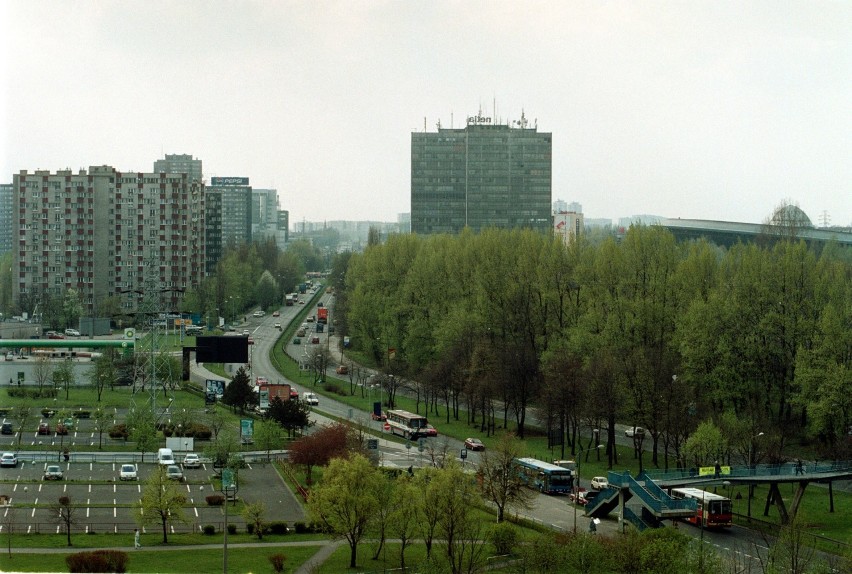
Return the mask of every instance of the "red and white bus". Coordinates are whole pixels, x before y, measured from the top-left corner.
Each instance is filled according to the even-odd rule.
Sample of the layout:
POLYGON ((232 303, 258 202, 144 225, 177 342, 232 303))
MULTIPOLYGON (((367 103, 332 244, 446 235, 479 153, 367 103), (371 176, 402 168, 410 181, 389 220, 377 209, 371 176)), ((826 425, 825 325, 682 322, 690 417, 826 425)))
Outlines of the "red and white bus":
POLYGON ((695 516, 683 519, 695 525, 701 524, 704 528, 732 527, 732 504, 730 499, 726 497, 695 488, 673 488, 670 495, 676 499, 692 499, 698 502, 697 510, 695 516))
POLYGON ((403 410, 391 410, 386 412, 386 422, 390 427, 391 434, 398 434, 404 438, 414 440, 418 438, 427 436, 427 429, 428 421, 426 417, 403 410))

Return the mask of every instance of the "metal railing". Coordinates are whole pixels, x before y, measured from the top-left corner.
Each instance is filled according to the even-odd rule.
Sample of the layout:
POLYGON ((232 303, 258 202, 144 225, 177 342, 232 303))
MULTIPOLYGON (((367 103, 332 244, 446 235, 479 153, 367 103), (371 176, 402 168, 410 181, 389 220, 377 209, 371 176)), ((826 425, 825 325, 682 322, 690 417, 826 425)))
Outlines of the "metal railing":
POLYGON ((790 462, 774 464, 764 464, 733 466, 724 467, 718 478, 714 473, 701 473, 699 468, 664 470, 653 470, 645 471, 645 476, 651 480, 664 482, 668 480, 691 479, 744 478, 766 476, 802 476, 806 478, 819 478, 824 475, 852 473, 852 461, 801 461, 801 466, 796 462, 790 462))
POLYGON ((648 487, 641 484, 629 474, 626 470, 624 473, 612 472, 607 473, 609 485, 624 488, 628 488, 632 493, 640 498, 645 506, 656 514, 662 514, 673 511, 692 512, 697 511, 697 501, 688 499, 674 499, 652 482, 646 479, 645 482, 648 487))

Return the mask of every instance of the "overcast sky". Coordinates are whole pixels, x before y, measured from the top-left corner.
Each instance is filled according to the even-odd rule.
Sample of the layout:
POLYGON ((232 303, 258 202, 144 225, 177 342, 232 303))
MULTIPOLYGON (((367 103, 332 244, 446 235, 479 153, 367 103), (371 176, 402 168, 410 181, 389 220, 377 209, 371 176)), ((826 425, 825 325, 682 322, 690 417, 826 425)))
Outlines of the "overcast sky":
POLYGON ((587 218, 613 218, 641 214, 760 223, 785 200, 799 205, 818 225, 826 212, 834 225, 852 225, 852 2, 847 0, 626 2, 549 0, 545 2, 407 1, 190 2, 62 1, 11 0, 0 3, 2 127, 0 181, 9 182, 19 170, 79 168, 107 164, 123 171, 149 171, 164 154, 187 153, 203 160, 205 176, 249 176, 254 187, 275 187, 293 222, 338 219, 393 221, 410 207, 410 132, 463 126, 464 118, 479 112, 508 122, 524 115, 542 131, 553 133, 553 198, 579 202, 587 218))

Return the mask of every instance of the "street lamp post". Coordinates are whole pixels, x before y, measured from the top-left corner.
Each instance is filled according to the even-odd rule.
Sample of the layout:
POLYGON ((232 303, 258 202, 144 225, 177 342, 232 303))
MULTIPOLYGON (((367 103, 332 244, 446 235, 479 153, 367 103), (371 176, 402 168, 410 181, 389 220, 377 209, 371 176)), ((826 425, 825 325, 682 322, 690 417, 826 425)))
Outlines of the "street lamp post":
POLYGON ((583 449, 577 452, 577 477, 575 489, 574 508, 574 523, 573 528, 575 535, 577 530, 577 507, 579 506, 580 480, 580 473, 582 454, 593 450, 597 450, 603 447, 605 445, 599 444, 592 448, 583 449))
MULTIPOLYGON (((755 471, 753 463, 753 448, 754 440, 764 435, 764 431, 752 436, 750 440, 748 461, 749 471, 749 475, 754 475, 755 471)), ((753 494, 754 485, 751 482, 748 486, 747 499, 748 497, 747 506, 747 516, 749 520, 751 517, 751 501, 753 494)))

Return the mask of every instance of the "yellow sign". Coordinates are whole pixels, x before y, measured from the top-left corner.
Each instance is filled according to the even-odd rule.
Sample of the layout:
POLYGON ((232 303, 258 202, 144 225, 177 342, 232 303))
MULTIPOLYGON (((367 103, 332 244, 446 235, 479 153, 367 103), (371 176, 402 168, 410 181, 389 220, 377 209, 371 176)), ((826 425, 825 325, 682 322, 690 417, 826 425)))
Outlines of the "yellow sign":
MULTIPOLYGON (((709 466, 707 467, 699 467, 699 476, 713 476, 717 473, 714 466, 709 466)), ((730 466, 720 466, 720 475, 730 475, 730 466)))

